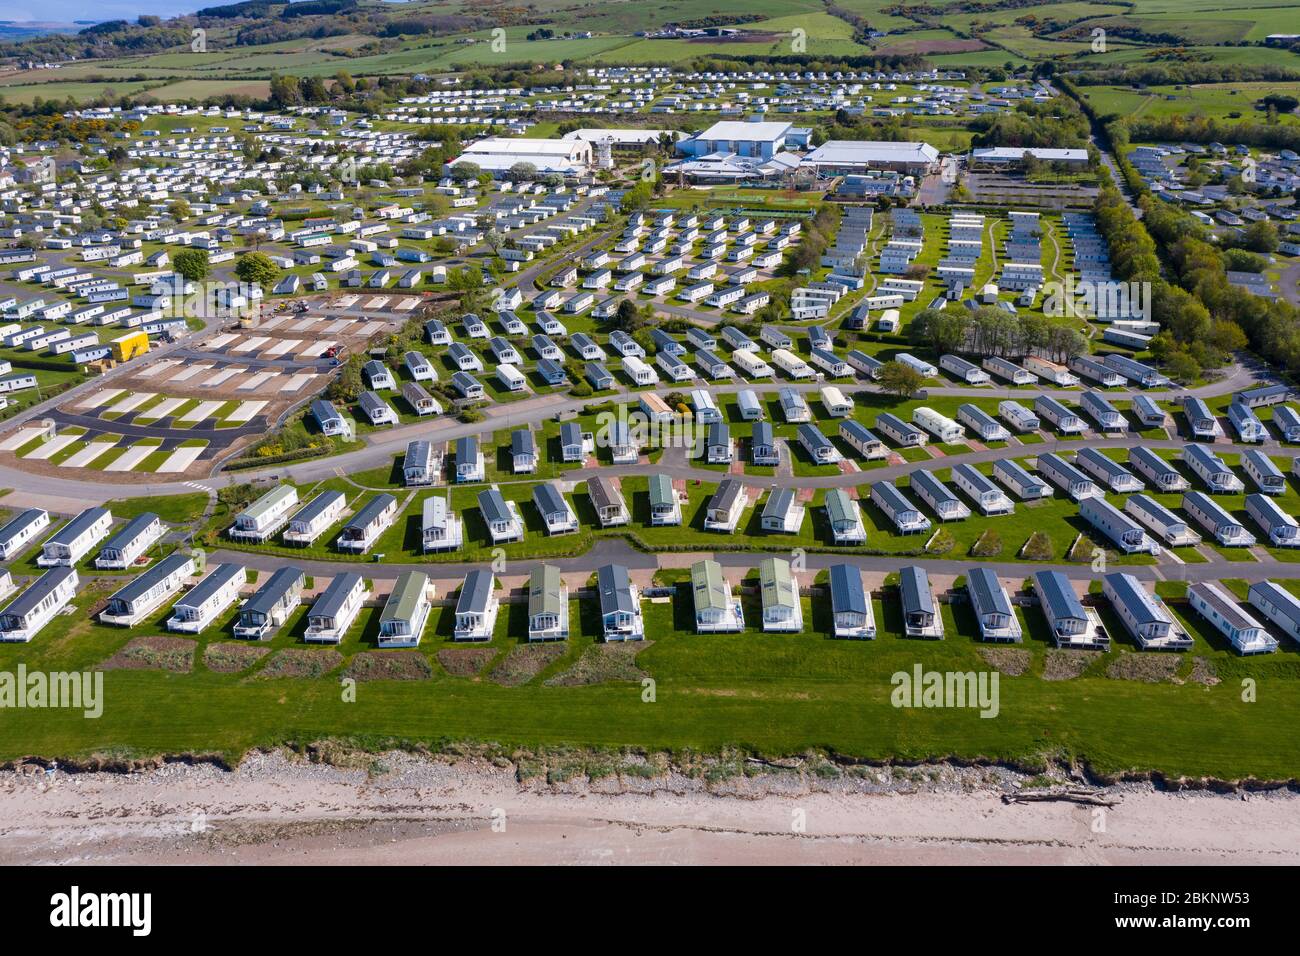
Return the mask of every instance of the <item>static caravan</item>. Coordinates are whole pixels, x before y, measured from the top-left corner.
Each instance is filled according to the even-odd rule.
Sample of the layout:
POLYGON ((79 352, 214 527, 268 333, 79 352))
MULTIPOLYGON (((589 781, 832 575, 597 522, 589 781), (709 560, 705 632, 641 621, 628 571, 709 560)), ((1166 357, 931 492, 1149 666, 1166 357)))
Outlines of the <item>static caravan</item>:
POLYGON ((730 584, 726 581, 719 563, 711 559, 697 561, 691 568, 691 588, 694 602, 695 624, 698 633, 738 632, 744 629, 743 609, 740 601, 734 598, 730 584))
POLYGON ((361 575, 348 572, 336 574, 308 611, 307 626, 303 636, 306 642, 339 644, 355 621, 369 592, 361 575))
POLYGON ((431 484, 441 475, 441 460, 430 441, 417 439, 408 443, 403 461, 403 477, 405 486, 419 486, 431 484))
POLYGON ((1089 390, 1082 395, 1080 402, 1081 407, 1097 424, 1100 431, 1105 432, 1124 432, 1129 430, 1129 424, 1126 418, 1112 403, 1099 393, 1089 390))
POLYGON ((1083 377, 1095 382, 1105 388, 1118 387, 1125 383, 1124 377, 1106 365, 1087 356, 1079 355, 1070 359, 1068 367, 1072 371, 1083 377))
POLYGON ((528 637, 530 641, 565 640, 569 635, 569 593, 557 567, 543 564, 530 575, 528 591, 528 637))
POLYGON ((912 424, 924 429, 943 443, 952 443, 962 440, 965 436, 965 432, 962 426, 955 421, 926 406, 921 406, 914 410, 912 417, 912 424))
POLYGON ((696 377, 695 371, 678 356, 661 350, 656 355, 655 362, 673 382, 690 381, 696 377))
POLYGON ((969 385, 982 385, 989 384, 990 378, 989 373, 973 363, 956 355, 946 354, 939 358, 939 367, 952 375, 959 381, 969 385))
POLYGON ((1017 402, 1005 399, 998 404, 998 414, 1012 426, 1017 432, 1022 433, 1035 431, 1041 427, 1041 421, 1035 413, 1017 402))
POLYGON ((0 611, 0 642, 29 642, 47 624, 69 604, 75 595, 79 581, 76 571, 70 566, 52 567, 0 611))
POLYGON ((838 564, 831 566, 828 571, 832 610, 833 636, 847 638, 874 639, 876 635, 876 625, 871 597, 864 584, 861 570, 854 565, 838 564))
POLYGON ((1240 456, 1243 469, 1262 493, 1269 495, 1280 495, 1286 492, 1286 481, 1283 473, 1267 454, 1257 449, 1248 449, 1240 456))
POLYGON ((497 488, 489 488, 480 492, 477 496, 478 507, 484 524, 488 530, 493 545, 524 540, 524 524, 516 503, 505 499, 497 488))
POLYGON ((417 415, 421 416, 442 414, 442 405, 433 398, 423 386, 416 382, 404 382, 401 389, 402 397, 417 415))
POLYGON ((982 442, 1006 441, 1010 437, 1008 430, 994 418, 974 404, 964 403, 957 408, 957 421, 961 424, 970 428, 982 442))
POLYGON ((437 379, 437 373, 432 364, 423 354, 415 351, 407 351, 404 356, 404 362, 412 378, 416 381, 431 381, 437 379))
POLYGON ((1031 355, 1024 358, 1024 367, 1038 377, 1052 384, 1062 387, 1068 387, 1079 384, 1079 379, 1065 367, 1059 364, 1040 357, 1031 355))
POLYGON ((177 600, 166 623, 166 628, 172 631, 197 634, 202 632, 236 602, 247 579, 245 567, 232 563, 222 563, 213 568, 197 585, 177 600))
POLYGON ((1290 443, 1300 443, 1300 413, 1289 406, 1279 406, 1274 409, 1273 416, 1273 425, 1278 431, 1283 441, 1290 443))
POLYGON ((894 359, 910 367, 926 378, 938 377, 938 370, 935 366, 908 353, 899 353, 894 359))
POLYGON ((1148 591, 1133 575, 1126 573, 1113 573, 1103 576, 1103 594, 1111 603, 1117 615, 1142 650, 1189 650, 1193 645, 1193 641, 1176 621, 1159 597, 1148 591))
POLYGON ((1200 441, 1213 441, 1223 434, 1221 425, 1204 401, 1196 397, 1188 396, 1183 400, 1183 412, 1188 424, 1189 429, 1192 439, 1200 441))
POLYGON ((155 611, 173 595, 179 592, 187 579, 195 573, 194 559, 190 555, 174 552, 135 577, 112 595, 99 615, 100 623, 129 627, 134 627, 155 611))
POLYGON ((1037 456, 1036 467, 1050 482, 1062 490, 1077 503, 1089 498, 1104 497, 1102 490, 1083 473, 1058 455, 1053 453, 1045 453, 1037 456))
POLYGON ((752 464, 764 466, 770 465, 775 466, 781 464, 781 450, 776 441, 773 426, 769 423, 764 421, 755 423, 753 427, 750 442, 750 456, 752 464))
POLYGON ((305 580, 304 571, 292 566, 285 566, 278 569, 239 610, 239 615, 233 629, 233 634, 236 638, 259 640, 268 637, 283 624, 300 603, 305 580))
POLYGON ((839 378, 852 376, 852 369, 846 361, 840 358, 827 349, 819 348, 813 348, 810 354, 811 364, 819 368, 828 376, 832 378, 839 378))
POLYGON ((798 426, 796 430, 798 443, 803 447, 815 464, 834 464, 841 460, 842 456, 837 447, 813 424, 806 423, 798 426))
POLYGON ((134 518, 121 530, 112 536, 104 545, 95 560, 95 566, 99 569, 116 569, 121 570, 129 568, 163 535, 165 528, 160 518, 155 514, 147 512, 134 518))
POLYGON ((723 417, 712 394, 707 389, 696 389, 691 392, 690 397, 693 408, 696 424, 709 425, 723 422, 723 417))
POLYGON ((1079 469, 1105 485, 1113 492, 1123 493, 1141 492, 1145 487, 1143 482, 1121 465, 1099 450, 1091 447, 1081 449, 1076 455, 1074 463, 1079 469))
POLYGON ((812 367, 787 349, 778 348, 772 351, 772 360, 775 365, 793 379, 803 379, 816 377, 812 367))
POLYGON ((786 422, 796 424, 811 421, 812 417, 810 408, 800 392, 790 388, 782 388, 778 394, 778 400, 782 410, 783 416, 786 422))
POLYGON ((0 560, 8 560, 15 557, 50 524, 49 513, 42 509, 33 508, 22 511, 0 528, 0 560))
POLYGON ((638 408, 648 421, 663 423, 672 421, 674 416, 672 411, 664 400, 659 395, 652 393, 646 393, 638 396, 638 408))
POLYGON ((1248 600, 1253 607, 1295 641, 1300 642, 1300 601, 1286 589, 1271 581, 1261 581, 1251 585, 1248 591, 1248 600))
POLYGON ((797 534, 802 526, 805 509, 796 489, 787 488, 773 488, 769 493, 768 498, 762 511, 760 520, 762 529, 767 532, 797 534))
POLYGON ((732 353, 732 360, 745 376, 752 379, 771 378, 775 373, 771 366, 759 356, 757 352, 752 350, 739 350, 732 353))
POLYGON ((981 365, 986 371, 1003 379, 1016 386, 1036 384, 1037 377, 1027 370, 1002 357, 992 356, 983 359, 981 365))
POLYGON ((1280 547, 1300 547, 1300 524, 1271 498, 1258 494, 1249 494, 1245 500, 1245 510, 1267 535, 1271 544, 1280 547))
POLYGON ((1124 554, 1144 553, 1159 554, 1159 547, 1132 518, 1113 506, 1103 497, 1085 498, 1079 502, 1079 512, 1081 517, 1104 535, 1124 554))
POLYGON ((1203 445, 1195 444, 1188 444, 1183 447, 1182 459, 1197 477, 1204 481, 1211 493, 1223 493, 1232 494, 1244 491, 1244 483, 1218 456, 1203 445))
POLYGON ((339 550, 357 553, 366 553, 395 519, 398 509, 397 499, 389 494, 380 494, 371 500, 345 524, 336 541, 336 546, 339 550))
POLYGON ((1129 497, 1125 502, 1124 511, 1151 531, 1169 547, 1193 546, 1201 542, 1201 536, 1190 528, 1185 521, 1154 499, 1144 494, 1137 494, 1129 497))
POLYGON ((1050 628, 1055 645, 1059 648, 1082 649, 1107 651, 1110 646, 1110 638, 1096 610, 1082 604, 1066 576, 1056 571, 1039 571, 1032 576, 1033 588, 1050 628))
POLYGON ((910 477, 910 489, 927 504, 931 507, 941 521, 964 520, 970 516, 970 509, 930 471, 919 470, 912 473, 910 477))
POLYGON ((971 465, 963 463, 955 466, 952 470, 952 477, 955 485, 970 497, 975 502, 981 513, 987 516, 1014 513, 1014 502, 986 476, 971 465))
POLYGON ((648 494, 650 509, 651 526, 676 526, 682 523, 681 501, 671 479, 667 474, 652 474, 648 480, 648 494))
POLYGON ((1196 582, 1188 588, 1187 596, 1190 606, 1222 633, 1242 655, 1248 655, 1275 652, 1278 646, 1277 640, 1268 633, 1264 625, 1243 609, 1218 586, 1209 582, 1196 582))
POLYGON ((455 477, 457 482, 468 482, 483 481, 485 473, 485 466, 484 457, 476 437, 469 436, 456 440, 455 451, 455 477))
POLYGON ((431 608, 430 600, 432 589, 427 576, 422 572, 408 571, 398 577, 381 613, 378 634, 376 640, 377 646, 385 648, 410 648, 418 646, 431 608))
POLYGON ((747 503, 747 496, 743 483, 734 478, 727 478, 722 481, 706 506, 704 525, 705 530, 727 533, 733 532, 747 503))
POLYGON ((834 543, 839 544, 859 544, 865 542, 866 535, 860 509, 854 499, 843 488, 834 488, 827 491, 824 504, 827 514, 827 520, 832 532, 834 543))
POLYGON ((1268 438, 1267 430, 1256 414, 1247 406, 1238 402, 1234 402, 1229 405, 1227 416, 1242 442, 1247 443, 1261 443, 1268 438))
POLYGON ((383 398, 373 391, 363 391, 360 396, 358 402, 360 409, 373 426, 377 426, 385 424, 396 425, 399 420, 396 412, 383 398))
POLYGON ((1034 407, 1035 412, 1054 426, 1060 434, 1082 434, 1086 427, 1082 419, 1069 410, 1063 403, 1049 396, 1040 395, 1035 398, 1034 407))
POLYGON ((762 626, 764 631, 789 633, 803 631, 803 615, 798 583, 791 569, 790 562, 780 558, 768 557, 760 561, 759 570, 762 626))
POLYGON ((37 559, 37 565, 44 568, 62 566, 75 566, 109 531, 112 521, 112 515, 106 508, 93 507, 84 510, 59 529, 42 544, 42 553, 37 559))
POLYGON ((838 436, 868 460, 888 458, 888 450, 883 441, 858 421, 850 419, 841 423, 838 436))
POLYGON ((932 639, 943 639, 943 623, 925 570, 918 566, 905 566, 900 569, 900 598, 905 628, 905 636, 932 639))
POLYGON ((839 388, 834 386, 823 386, 820 390, 821 403, 831 417, 847 418, 852 415, 854 407, 853 401, 845 396, 839 388))
POLYGON ((1158 492, 1168 493, 1186 490, 1190 486, 1185 476, 1168 461, 1152 450, 1143 446, 1136 446, 1129 449, 1129 463, 1135 472, 1150 482, 1158 492))
POLYGON ((1183 496, 1181 506, 1195 522, 1210 533, 1222 546, 1247 547, 1255 545, 1256 539, 1220 505, 1206 494, 1198 491, 1190 491, 1183 496))
POLYGON ((850 350, 847 354, 845 359, 851 368, 873 380, 878 378, 884 363, 877 359, 858 350, 850 350))
MULTIPOLYGON (((1151 367, 1130 357, 1116 353, 1109 353, 1102 358, 1102 363, 1130 381, 1144 388, 1151 388, 1169 385, 1169 380, 1151 367)), ((1106 331, 1119 333, 1126 338, 1135 334, 1111 325, 1106 331)), ((1136 333, 1139 344, 1144 348, 1150 336, 1140 333, 1136 333)), ((1124 345, 1130 344, 1130 340, 1117 343, 1124 345)))
POLYGON ((455 608, 453 639, 459 641, 486 641, 491 640, 499 610, 499 599, 495 593, 495 576, 490 570, 475 569, 467 575, 461 587, 455 608))
POLYGON ((618 487, 611 481, 600 476, 594 476, 587 481, 588 496, 601 527, 608 527, 627 524, 630 519, 629 511, 618 487))
POLYGON ((765 418, 763 406, 756 393, 751 389, 743 389, 737 395, 738 410, 742 419, 746 421, 761 421, 765 418))
POLYGON ((422 552, 453 550, 459 549, 463 542, 463 522, 450 507, 448 496, 431 496, 425 499, 422 508, 421 526, 422 552))
POLYGON ((893 523, 898 531, 903 534, 918 533, 928 531, 932 522, 890 481, 878 481, 871 485, 871 500, 893 523))
POLYGON ((312 545, 322 533, 336 522, 342 514, 346 505, 346 496, 338 491, 326 491, 317 495, 290 518, 282 536, 287 543, 312 545))
POLYGON ((536 469, 539 458, 535 439, 532 432, 527 427, 511 432, 511 450, 512 474, 532 474, 536 469))
POLYGON ((560 433, 561 459, 565 462, 581 462, 594 451, 594 436, 589 432, 583 432, 579 424, 575 422, 565 422, 560 425, 560 433))
POLYGON ((877 417, 875 423, 876 428, 892 441, 903 447, 920 447, 925 445, 928 440, 926 434, 919 429, 907 423, 891 413, 880 413, 877 417))
POLYGON ((1022 628, 1006 590, 993 572, 986 567, 976 566, 968 572, 966 589, 979 625, 981 639, 996 642, 1020 642, 1022 638, 1022 628))
POLYGON ((993 463, 993 474, 995 478, 1010 489, 1022 500, 1036 500, 1040 498, 1050 498, 1053 493, 1049 485, 1033 475, 1012 459, 1001 459, 993 463))
POLYGON ((1164 426, 1168 416, 1153 399, 1146 395, 1136 395, 1132 403, 1132 410, 1143 428, 1156 428, 1164 426))
POLYGON ((606 642, 644 639, 645 633, 638 589, 631 581, 627 568, 621 565, 607 564, 597 569, 597 589, 599 595, 603 637, 606 642))

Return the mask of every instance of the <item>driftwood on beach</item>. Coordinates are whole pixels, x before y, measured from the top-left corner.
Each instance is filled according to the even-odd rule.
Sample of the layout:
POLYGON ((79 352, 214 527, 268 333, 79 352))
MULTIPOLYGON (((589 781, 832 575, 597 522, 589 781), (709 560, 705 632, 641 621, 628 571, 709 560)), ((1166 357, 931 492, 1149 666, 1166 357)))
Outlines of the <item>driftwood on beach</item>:
POLYGON ((1116 806, 1119 801, 1103 795, 1100 791, 1079 788, 1024 791, 1002 795, 1002 801, 1006 804, 1055 801, 1062 801, 1088 805, 1110 807, 1116 806))

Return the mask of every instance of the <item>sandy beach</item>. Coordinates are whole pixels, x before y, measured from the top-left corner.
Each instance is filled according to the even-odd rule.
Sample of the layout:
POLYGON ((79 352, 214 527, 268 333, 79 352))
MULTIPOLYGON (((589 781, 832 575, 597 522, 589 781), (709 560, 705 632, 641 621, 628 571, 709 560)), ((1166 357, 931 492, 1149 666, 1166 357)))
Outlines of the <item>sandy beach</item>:
POLYGON ((796 772, 763 773, 714 784, 672 773, 654 778, 520 782, 515 769, 467 759, 455 763, 403 754, 385 754, 369 769, 340 769, 278 754, 253 754, 235 771, 177 763, 138 773, 46 773, 32 767, 0 773, 0 863, 11 864, 466 864, 1154 864, 1294 864, 1300 861, 1300 797, 1289 792, 1220 794, 1158 791, 1143 783, 1114 787, 1105 792, 1117 805, 1105 809, 1062 802, 1006 804, 1001 797, 1023 781, 1000 769, 914 768, 903 775, 875 767, 830 782, 796 772))

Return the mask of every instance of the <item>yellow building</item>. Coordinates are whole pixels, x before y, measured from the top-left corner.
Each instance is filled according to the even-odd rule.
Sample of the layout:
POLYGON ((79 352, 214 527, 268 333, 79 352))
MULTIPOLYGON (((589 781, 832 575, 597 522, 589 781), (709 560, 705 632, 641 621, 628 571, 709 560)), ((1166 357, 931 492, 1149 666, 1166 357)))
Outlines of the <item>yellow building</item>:
POLYGON ((145 354, 149 351, 149 337, 143 330, 135 330, 124 334, 112 340, 113 356, 116 361, 124 362, 145 354))

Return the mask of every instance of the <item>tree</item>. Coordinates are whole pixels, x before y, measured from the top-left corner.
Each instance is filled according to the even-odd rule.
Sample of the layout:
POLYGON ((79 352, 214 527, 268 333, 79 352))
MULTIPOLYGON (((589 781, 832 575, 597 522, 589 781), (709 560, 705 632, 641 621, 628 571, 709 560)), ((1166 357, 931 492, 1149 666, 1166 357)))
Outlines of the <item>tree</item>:
POLYGON ((168 205, 168 211, 172 218, 178 221, 182 221, 187 219, 193 214, 189 203, 184 198, 178 198, 168 205))
POLYGON ((242 281, 255 284, 264 287, 274 282, 279 274, 279 267, 264 254, 255 251, 245 253, 238 258, 234 270, 235 275, 242 281))
POLYGON ((877 382, 885 392, 907 399, 914 397, 924 386, 924 377, 917 369, 895 360, 885 363, 880 370, 877 382))
POLYGON ((512 165, 507 172, 507 178, 513 182, 530 182, 536 179, 538 171, 536 165, 530 162, 522 161, 512 165))
POLYGON ((173 269, 188 281, 199 282, 206 278, 210 271, 209 255, 206 250, 198 249, 185 249, 176 253, 173 259, 173 269))

